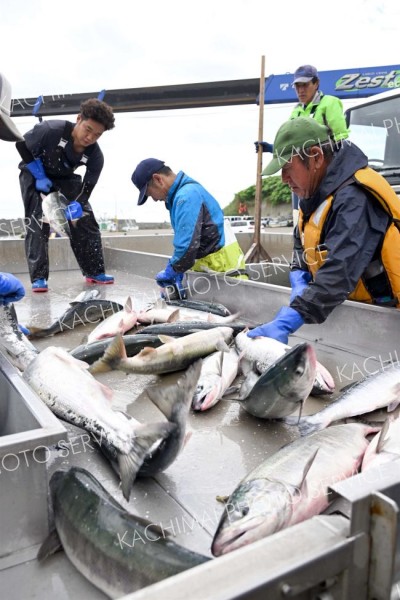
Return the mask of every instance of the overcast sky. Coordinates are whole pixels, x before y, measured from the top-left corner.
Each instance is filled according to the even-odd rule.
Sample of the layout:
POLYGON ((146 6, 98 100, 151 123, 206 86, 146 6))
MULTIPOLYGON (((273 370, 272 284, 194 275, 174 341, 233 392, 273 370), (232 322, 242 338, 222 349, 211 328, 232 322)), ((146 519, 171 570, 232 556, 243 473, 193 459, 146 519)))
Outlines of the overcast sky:
MULTIPOLYGON (((1 16, 0 69, 11 83, 13 98, 66 93, 81 93, 111 89, 180 84, 260 77, 261 57, 265 55, 265 76, 293 72, 300 64, 313 64, 321 71, 325 70, 398 64, 396 49, 400 19, 400 5, 397 0, 337 0, 333 3, 307 5, 291 0, 270 3, 265 0, 204 0, 197 2, 178 0, 153 0, 146 2, 134 0, 71 0, 61 3, 50 0, 20 0, 16 3, 0 0, 1 16)), ((143 221, 169 219, 165 208, 149 199, 143 207, 136 207, 137 193, 130 180, 133 169, 140 160, 152 156, 164 160, 175 172, 182 170, 199 181, 225 206, 233 199, 235 193, 255 183, 257 165, 253 142, 258 137, 259 108, 254 104, 241 107, 230 107, 116 114, 116 128, 103 135, 99 142, 105 156, 105 167, 90 200, 97 216, 128 218, 143 221)), ((18 155, 13 144, 0 141, 1 208, 0 218, 15 218, 24 216, 18 181, 18 155)), ((272 142, 278 127, 289 115, 292 105, 266 106, 264 114, 264 139, 272 142)), ((25 134, 37 121, 32 116, 14 119, 21 132, 25 134)))

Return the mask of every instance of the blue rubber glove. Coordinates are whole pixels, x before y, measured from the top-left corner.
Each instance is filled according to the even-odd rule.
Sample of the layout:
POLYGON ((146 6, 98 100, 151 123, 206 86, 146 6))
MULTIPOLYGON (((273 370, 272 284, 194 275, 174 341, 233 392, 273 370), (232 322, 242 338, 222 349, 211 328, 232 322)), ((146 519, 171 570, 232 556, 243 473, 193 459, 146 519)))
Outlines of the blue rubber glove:
POLYGON ((20 324, 18 324, 18 328, 20 332, 27 336, 30 335, 30 330, 24 326, 20 324))
POLYGON ((168 300, 183 299, 187 298, 186 290, 182 282, 184 274, 179 274, 175 282, 167 285, 168 286, 161 286, 163 290, 161 293, 161 298, 168 300))
POLYGON ((265 152, 267 152, 273 153, 273 144, 268 143, 268 142, 261 141, 261 142, 256 141, 254 144, 256 149, 256 153, 258 153, 259 147, 261 146, 263 154, 265 152))
POLYGON ((162 287, 169 285, 174 284, 179 276, 181 276, 181 281, 183 277, 183 274, 178 272, 174 269, 169 261, 165 269, 159 272, 155 277, 156 283, 162 287))
POLYGON ((77 201, 73 201, 64 210, 66 219, 70 221, 78 219, 82 217, 83 213, 82 205, 77 201))
POLYGON ((279 311, 271 322, 265 324, 257 327, 247 332, 247 336, 251 338, 262 336, 272 338, 285 344, 287 344, 289 334, 293 333, 297 330, 304 324, 304 320, 298 312, 290 307, 283 306, 279 311))
POLYGON ((35 185, 36 189, 41 192, 45 193, 49 193, 53 185, 52 181, 47 178, 41 159, 38 158, 31 162, 25 165, 30 172, 36 180, 35 185))
POLYGON ((292 289, 290 298, 290 302, 292 302, 294 298, 302 294, 303 290, 307 288, 312 279, 312 275, 308 271, 300 270, 293 270, 295 271, 290 271, 289 276, 291 287, 292 289))
MULTIPOLYGON (((163 288, 166 288, 170 287, 175 289, 178 293, 181 299, 186 299, 186 293, 182 281, 183 281, 184 273, 176 272, 169 261, 166 268, 158 273, 155 278, 158 285, 163 288)), ((168 294, 161 293, 161 297, 165 298, 168 294)))
POLYGON ((9 273, 0 273, 0 305, 4 305, 21 300, 25 295, 25 290, 20 280, 13 275, 9 273))

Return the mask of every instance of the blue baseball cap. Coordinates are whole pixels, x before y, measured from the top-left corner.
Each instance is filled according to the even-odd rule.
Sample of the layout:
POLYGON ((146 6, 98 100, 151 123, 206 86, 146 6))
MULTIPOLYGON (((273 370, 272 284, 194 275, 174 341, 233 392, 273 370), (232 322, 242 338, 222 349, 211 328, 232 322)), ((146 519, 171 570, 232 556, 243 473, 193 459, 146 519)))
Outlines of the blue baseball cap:
POLYGON ((304 65, 295 70, 293 84, 298 83, 306 83, 310 81, 314 78, 319 78, 317 69, 311 65, 304 65))
POLYGON ((165 166, 165 162, 158 159, 153 158, 149 158, 140 162, 137 166, 132 175, 131 179, 133 183, 139 190, 139 196, 137 204, 141 205, 145 203, 148 197, 146 194, 148 184, 153 174, 160 170, 161 168, 165 166))

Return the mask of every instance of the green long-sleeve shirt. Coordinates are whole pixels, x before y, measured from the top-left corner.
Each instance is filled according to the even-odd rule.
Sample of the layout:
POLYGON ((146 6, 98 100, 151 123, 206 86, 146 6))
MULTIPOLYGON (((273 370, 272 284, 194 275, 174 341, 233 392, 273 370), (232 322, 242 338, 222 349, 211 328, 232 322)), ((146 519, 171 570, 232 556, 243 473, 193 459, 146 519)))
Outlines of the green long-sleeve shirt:
POLYGON ((320 91, 318 91, 311 102, 306 106, 300 103, 296 105, 291 114, 289 119, 294 119, 300 117, 313 117, 318 122, 326 126, 333 134, 335 141, 347 138, 349 135, 343 111, 343 106, 341 100, 335 96, 325 95, 320 91))

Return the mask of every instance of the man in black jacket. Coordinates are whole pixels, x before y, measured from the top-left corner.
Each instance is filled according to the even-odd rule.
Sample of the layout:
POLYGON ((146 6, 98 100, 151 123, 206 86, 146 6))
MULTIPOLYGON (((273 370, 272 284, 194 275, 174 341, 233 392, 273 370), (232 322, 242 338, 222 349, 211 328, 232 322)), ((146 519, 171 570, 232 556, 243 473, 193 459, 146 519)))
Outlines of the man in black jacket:
POLYGON ((105 269, 100 230, 88 200, 97 182, 103 167, 104 161, 103 155, 97 141, 105 131, 114 128, 114 116, 111 108, 105 103, 96 99, 90 99, 82 103, 80 113, 75 124, 62 120, 47 120, 39 123, 24 135, 24 141, 17 142, 16 146, 23 160, 20 164, 20 186, 25 209, 26 228, 25 249, 33 292, 47 292, 49 271, 48 246, 50 228, 48 223, 43 222, 41 194, 46 194, 52 191, 59 191, 70 201, 66 213, 66 218, 71 221, 71 247, 82 272, 89 283, 109 284, 114 282, 114 277, 105 274, 105 269), (84 166, 86 170, 84 178, 74 172, 79 166, 84 166))
POLYGON ((263 171, 263 175, 271 175, 282 169, 282 179, 300 199, 299 222, 294 232, 294 249, 290 275, 292 290, 289 307, 283 306, 273 320, 248 332, 249 337, 266 336, 287 343, 289 334, 293 333, 305 323, 322 323, 334 309, 346 299, 400 308, 400 232, 392 217, 400 218, 400 200, 385 179, 369 167, 367 158, 360 149, 348 140, 337 142, 331 139, 329 129, 310 118, 300 117, 283 124, 278 131, 274 143, 274 158, 263 171))

